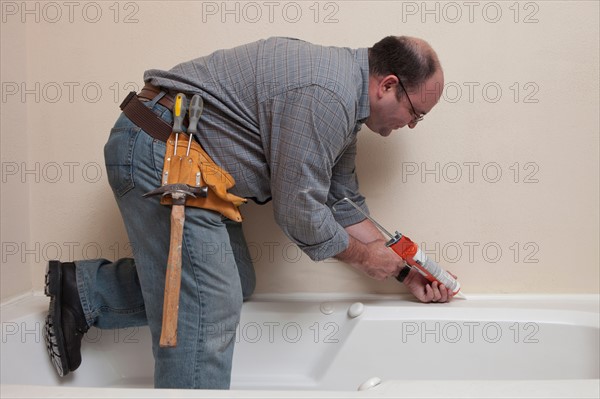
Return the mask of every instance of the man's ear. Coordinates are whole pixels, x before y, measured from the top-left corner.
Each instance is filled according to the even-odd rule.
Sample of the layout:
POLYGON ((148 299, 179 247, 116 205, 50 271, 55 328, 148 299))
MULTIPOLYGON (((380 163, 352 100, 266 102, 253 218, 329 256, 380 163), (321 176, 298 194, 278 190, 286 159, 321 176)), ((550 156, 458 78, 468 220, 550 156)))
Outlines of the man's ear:
POLYGON ((398 78, 394 75, 388 75, 384 77, 383 77, 379 83, 379 88, 381 92, 381 96, 382 95, 386 92, 390 92, 388 91, 393 90, 395 91, 398 84, 398 78))

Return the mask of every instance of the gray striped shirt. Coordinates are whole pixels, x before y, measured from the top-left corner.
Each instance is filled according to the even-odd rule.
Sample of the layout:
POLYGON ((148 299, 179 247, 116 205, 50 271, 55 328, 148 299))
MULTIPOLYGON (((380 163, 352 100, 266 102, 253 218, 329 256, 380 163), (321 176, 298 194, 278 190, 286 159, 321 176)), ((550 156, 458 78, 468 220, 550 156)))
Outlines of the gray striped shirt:
POLYGON ((231 193, 263 203, 272 200, 275 220, 287 236, 315 261, 335 256, 347 247, 349 238, 343 227, 362 221, 364 217, 344 202, 332 213, 331 204, 344 197, 351 198, 367 211, 364 197, 359 193, 355 167, 357 133, 369 113, 368 86, 368 54, 366 48, 356 49, 321 46, 290 38, 272 38, 221 51, 177 65, 169 71, 151 70, 145 71, 144 80, 173 93, 198 93, 204 98, 205 108, 198 127, 198 139, 208 154, 237 180, 231 193))

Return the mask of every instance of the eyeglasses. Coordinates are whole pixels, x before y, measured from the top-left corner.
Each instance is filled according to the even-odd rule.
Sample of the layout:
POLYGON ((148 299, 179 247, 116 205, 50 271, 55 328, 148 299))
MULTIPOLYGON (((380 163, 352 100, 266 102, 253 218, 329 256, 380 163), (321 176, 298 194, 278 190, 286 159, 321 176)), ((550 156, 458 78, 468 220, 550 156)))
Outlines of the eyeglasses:
POLYGON ((413 118, 410 123, 415 124, 423 120, 424 118, 424 114, 418 114, 416 111, 405 87, 402 83, 401 80, 398 75, 394 75, 398 78, 399 84, 404 91, 406 95, 408 101, 412 110, 413 116, 413 118))

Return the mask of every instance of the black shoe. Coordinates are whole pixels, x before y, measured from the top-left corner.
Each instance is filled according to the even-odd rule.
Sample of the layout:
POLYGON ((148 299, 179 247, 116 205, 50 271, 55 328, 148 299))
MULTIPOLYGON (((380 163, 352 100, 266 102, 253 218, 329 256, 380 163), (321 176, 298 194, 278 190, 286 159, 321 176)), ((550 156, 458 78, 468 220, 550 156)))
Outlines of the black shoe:
POLYGON ((76 370, 81 363, 81 341, 84 334, 88 331, 89 327, 86 321, 80 301, 77 287, 74 263, 62 263, 58 261, 50 261, 47 268, 46 277, 45 294, 51 298, 48 312, 43 333, 50 358, 60 377, 65 376, 70 372, 76 370))

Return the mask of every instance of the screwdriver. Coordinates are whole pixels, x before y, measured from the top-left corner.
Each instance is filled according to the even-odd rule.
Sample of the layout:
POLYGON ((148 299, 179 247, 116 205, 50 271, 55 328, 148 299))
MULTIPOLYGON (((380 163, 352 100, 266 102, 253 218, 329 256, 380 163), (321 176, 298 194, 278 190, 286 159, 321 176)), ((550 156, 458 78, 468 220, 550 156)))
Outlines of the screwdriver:
POLYGON ((173 114, 173 133, 175 133, 174 154, 175 155, 177 154, 178 138, 179 134, 183 132, 183 123, 186 112, 187 104, 187 99, 184 93, 178 93, 176 96, 174 105, 173 114))
POLYGON ((201 96, 195 93, 192 98, 190 103, 189 110, 189 121, 188 130, 189 138, 187 147, 186 156, 189 155, 193 134, 197 132, 197 126, 198 122, 203 110, 203 100, 201 96))
POLYGON ((346 201, 372 222, 384 233, 391 239, 385 244, 402 258, 408 265, 417 269, 425 278, 431 282, 437 281, 451 290, 454 294, 458 294, 460 290, 460 284, 455 278, 442 268, 434 261, 428 258, 413 241, 406 236, 397 231, 393 235, 377 222, 363 211, 358 205, 348 198, 345 197, 335 203, 332 208, 335 210, 335 206, 341 202, 346 201))

